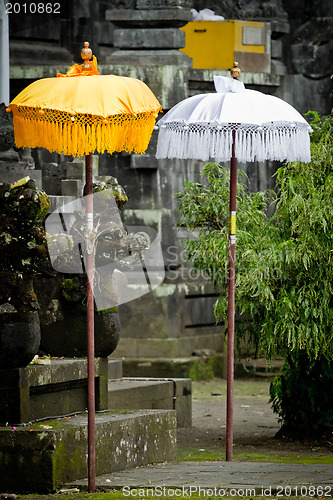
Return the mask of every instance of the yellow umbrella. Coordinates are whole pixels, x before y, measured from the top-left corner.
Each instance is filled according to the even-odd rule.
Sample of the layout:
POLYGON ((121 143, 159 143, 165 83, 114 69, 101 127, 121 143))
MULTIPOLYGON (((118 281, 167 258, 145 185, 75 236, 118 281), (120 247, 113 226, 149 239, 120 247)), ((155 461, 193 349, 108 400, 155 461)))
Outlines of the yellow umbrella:
POLYGON ((65 75, 57 74, 57 77, 38 80, 27 87, 10 103, 9 108, 13 113, 16 147, 40 147, 60 153, 76 156, 86 155, 95 152, 107 152, 123 151, 141 153, 147 148, 157 115, 162 108, 155 96, 145 84, 137 79, 112 75, 99 75, 95 59, 90 63, 91 52, 86 41, 82 56, 86 59, 84 65, 73 65, 65 75))
POLYGON ((92 52, 86 41, 80 55, 85 62, 81 65, 74 64, 65 75, 58 74, 57 77, 38 80, 27 87, 9 104, 8 111, 12 111, 16 147, 40 147, 60 153, 76 156, 86 155, 86 243, 87 253, 86 260, 87 282, 87 354, 88 376, 88 484, 89 492, 95 492, 95 394, 94 351, 94 259, 95 237, 93 220, 92 173, 91 153, 96 151, 101 153, 105 151, 112 153, 118 151, 141 153, 147 148, 157 115, 162 108, 155 96, 143 82, 133 78, 99 74, 95 56, 91 62, 92 52))

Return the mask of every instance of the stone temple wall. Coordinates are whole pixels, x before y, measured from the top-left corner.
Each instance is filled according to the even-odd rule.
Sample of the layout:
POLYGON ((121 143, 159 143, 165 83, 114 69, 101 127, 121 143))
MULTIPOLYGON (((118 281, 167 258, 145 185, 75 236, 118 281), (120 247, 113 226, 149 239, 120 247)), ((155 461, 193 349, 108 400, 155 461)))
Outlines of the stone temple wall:
MULTIPOLYGON (((271 35, 271 73, 249 72, 243 73, 242 78, 247 87, 269 93, 284 99, 303 113, 312 109, 324 114, 331 112, 331 86, 329 60, 332 43, 332 7, 328 1, 308 3, 300 0, 296 2, 255 0, 251 1, 212 0, 209 4, 203 0, 111 0, 91 2, 83 0, 74 0, 70 2, 60 2, 60 14, 18 15, 10 17, 10 68, 12 97, 33 80, 65 71, 73 61, 79 62, 80 50, 85 40, 89 40, 102 72, 135 77, 145 81, 159 99, 165 112, 183 98, 199 93, 213 91, 213 74, 228 75, 226 70, 193 69, 190 58, 178 50, 185 45, 184 34, 178 29, 192 19, 190 9, 210 8, 227 19, 244 19, 268 22, 271 35)), ((126 191, 130 199, 124 210, 125 224, 150 225, 156 228, 161 239, 166 273, 165 282, 153 292, 135 301, 119 307, 122 329, 120 343, 113 356, 136 358, 180 358, 204 352, 223 352, 223 325, 215 325, 212 309, 216 297, 210 284, 186 263, 183 251, 183 240, 186 236, 177 230, 177 205, 174 195, 183 188, 184 180, 200 181, 203 164, 198 161, 159 161, 155 160, 156 133, 154 132, 146 155, 104 154, 98 158, 98 175, 103 176, 114 175, 126 191)), ((51 197, 53 207, 72 196, 80 196, 83 182, 83 168, 73 168, 72 158, 52 154, 44 150, 34 150, 27 161, 22 152, 15 158, 21 170, 23 162, 51 197)), ((273 175, 277 166, 272 162, 239 166, 248 173, 250 189, 255 191, 274 187, 273 175)), ((16 177, 15 168, 2 160, 0 166, 1 175, 16 177)))

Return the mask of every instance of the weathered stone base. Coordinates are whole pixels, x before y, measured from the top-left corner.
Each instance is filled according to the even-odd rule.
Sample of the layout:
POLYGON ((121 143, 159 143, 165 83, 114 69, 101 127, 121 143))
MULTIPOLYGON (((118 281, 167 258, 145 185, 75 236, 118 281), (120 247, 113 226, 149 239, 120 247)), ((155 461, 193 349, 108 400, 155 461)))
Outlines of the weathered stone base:
MULTIPOLYGON (((42 493, 55 490, 65 483, 87 477, 87 415, 83 415, 65 419, 50 420, 14 429, 10 427, 0 427, 0 467, 1 487, 2 491, 29 492, 42 493)), ((136 467, 154 462, 173 461, 176 457, 176 416, 173 410, 158 410, 114 411, 96 414, 96 475, 136 467)))

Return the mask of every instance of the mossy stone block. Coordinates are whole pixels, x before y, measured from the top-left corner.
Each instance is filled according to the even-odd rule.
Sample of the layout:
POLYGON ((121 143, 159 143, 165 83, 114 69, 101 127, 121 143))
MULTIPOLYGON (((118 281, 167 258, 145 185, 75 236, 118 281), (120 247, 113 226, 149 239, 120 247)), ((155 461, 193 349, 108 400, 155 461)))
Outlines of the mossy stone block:
MULTIPOLYGON (((44 493, 54 491, 63 484, 87 477, 87 414, 69 418, 44 421, 28 426, 14 428, 8 427, 0 427, 0 473, 2 489, 7 491, 44 493)), ((95 431, 96 447, 96 475, 127 469, 155 462, 173 461, 176 457, 176 416, 174 410, 117 410, 119 411, 96 413, 95 431)))

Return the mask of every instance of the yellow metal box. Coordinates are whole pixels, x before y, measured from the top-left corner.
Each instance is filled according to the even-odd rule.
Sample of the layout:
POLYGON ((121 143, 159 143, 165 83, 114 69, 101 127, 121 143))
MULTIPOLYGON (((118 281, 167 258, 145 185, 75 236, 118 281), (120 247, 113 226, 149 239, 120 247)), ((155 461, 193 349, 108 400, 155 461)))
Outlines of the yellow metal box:
POLYGON ((226 70, 232 67, 234 61, 238 61, 241 69, 248 72, 253 72, 270 73, 270 24, 262 22, 231 20, 224 21, 196 21, 190 22, 180 29, 185 31, 185 48, 179 49, 193 59, 193 67, 204 69, 217 69, 226 70))

